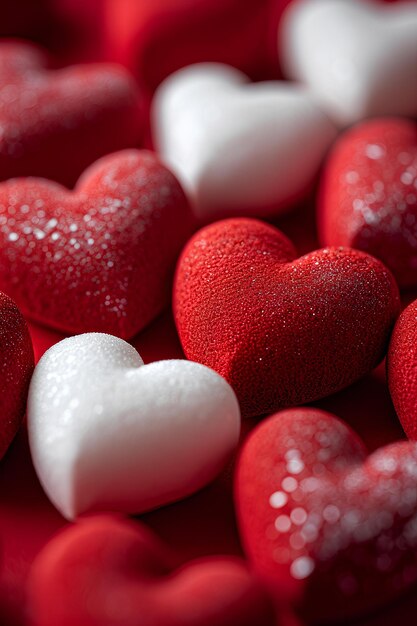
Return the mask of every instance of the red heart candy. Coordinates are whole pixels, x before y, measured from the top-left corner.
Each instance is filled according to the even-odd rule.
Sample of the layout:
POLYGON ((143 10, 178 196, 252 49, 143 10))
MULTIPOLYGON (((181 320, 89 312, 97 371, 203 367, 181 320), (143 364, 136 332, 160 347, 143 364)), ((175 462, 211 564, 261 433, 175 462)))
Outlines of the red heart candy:
POLYGON ((347 249, 327 249, 313 252, 295 260, 295 251, 285 236, 273 227, 260 221, 240 218, 221 221, 200 230, 185 247, 178 265, 174 288, 174 310, 178 332, 187 358, 209 365, 226 379, 236 391, 244 415, 259 415, 283 406, 299 404, 326 396, 348 385, 373 368, 383 357, 391 328, 398 312, 398 290, 390 272, 377 260, 363 253, 347 249))
POLYGON ((31 338, 25 321, 18 308, 11 298, 0 292, 0 418, 0 459, 4 456, 19 427, 25 412, 28 389, 34 365, 34 357, 31 338))
MULTIPOLYGON (((267 0, 200 0, 196 3, 189 0, 154 0, 150 2, 138 2, 134 0, 106 0, 105 36, 109 55, 131 68, 152 91, 168 75, 182 67, 195 63, 209 61, 229 64, 251 74, 262 74, 268 61, 272 67, 276 64, 276 21, 273 28, 269 27, 270 4, 267 0)), ((279 0, 278 6, 287 4, 288 0, 279 0)))
POLYGON ((325 166, 319 199, 318 212, 319 235, 324 245, 340 245, 354 247, 374 255, 385 263, 403 287, 417 286, 417 124, 412 121, 399 118, 366 121, 345 133, 337 142, 325 166))
POLYGON ((399 442, 379 449, 368 457, 363 444, 353 431, 331 414, 313 408, 296 408, 278 413, 262 423, 249 437, 243 449, 238 465, 236 483, 236 501, 241 532, 247 552, 257 572, 273 592, 281 594, 284 588, 302 614, 316 621, 343 619, 365 613, 393 599, 417 581, 417 443, 399 442))
POLYGON ((397 413, 403 427, 408 437, 413 440, 417 440, 417 299, 402 312, 397 321, 392 334, 389 347, 387 361, 387 376, 390 393, 397 413))
POLYGON ((65 530, 48 544, 34 563, 31 573, 29 587, 33 621, 36 626, 160 626, 271 626, 275 623, 270 603, 260 585, 239 559, 214 557, 188 563, 176 571, 172 556, 144 526, 105 516, 85 520, 65 530))
POLYGON ((29 175, 48 177, 71 186, 83 169, 100 156, 119 149, 136 146, 140 137, 142 123, 140 101, 137 88, 131 76, 121 67, 111 64, 95 64, 74 66, 54 71, 46 70, 46 59, 39 49, 29 44, 9 42, 0 44, 0 175, 3 180, 11 177, 29 175))
POLYGON ((179 252, 192 231, 193 217, 186 198, 177 180, 151 152, 127 150, 103 158, 86 170, 72 193, 54 182, 34 178, 14 179, 0 184, 0 286, 15 299, 28 316, 43 323, 68 332, 99 331, 130 338, 158 314, 169 299, 172 269, 179 252))

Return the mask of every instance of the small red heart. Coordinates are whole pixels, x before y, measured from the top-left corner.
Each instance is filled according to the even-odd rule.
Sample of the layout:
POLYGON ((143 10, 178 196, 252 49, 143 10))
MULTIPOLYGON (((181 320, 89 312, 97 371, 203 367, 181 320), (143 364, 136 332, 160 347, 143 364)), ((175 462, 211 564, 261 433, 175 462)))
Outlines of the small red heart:
POLYGON ((14 42, 0 43, 0 176, 2 180, 17 176, 44 176, 72 186, 84 168, 103 155, 124 148, 136 146, 140 138, 143 123, 140 98, 134 80, 123 68, 113 64, 85 64, 52 71, 47 69, 47 61, 42 51, 35 46, 14 42))
POLYGON ((0 287, 13 297, 29 317, 47 325, 69 332, 99 331, 130 338, 158 314, 169 300, 172 272, 178 254, 192 231, 193 217, 186 198, 177 180, 151 152, 127 150, 102 158, 85 171, 73 192, 53 182, 35 178, 15 179, 0 184, 0 287))
POLYGON ((27 325, 18 308, 11 298, 0 292, 0 414, 0 459, 4 456, 20 425, 25 412, 28 389, 34 366, 34 357, 32 343, 27 325))
POLYGON ((367 612, 392 600, 417 581, 417 443, 398 442, 378 450, 368 457, 363 444, 353 431, 331 414, 313 408, 296 408, 278 413, 262 423, 249 437, 243 449, 237 469, 236 500, 241 533, 249 556, 256 570, 272 591, 281 595, 284 588, 303 615, 320 623, 326 620, 347 619, 367 612))
POLYGON ((383 357, 392 325, 398 313, 399 303, 397 287, 389 271, 377 260, 363 253, 344 248, 319 250, 295 260, 295 251, 288 239, 276 229, 260 221, 240 218, 221 221, 200 230, 185 247, 178 264, 174 288, 174 310, 178 332, 187 357, 209 366, 226 378, 236 392, 244 415, 260 415, 281 407, 303 403, 323 397, 347 386, 374 367, 383 357))
POLYGON ((392 334, 387 357, 387 376, 390 393, 395 409, 407 436, 413 440, 417 440, 417 299, 402 312, 397 321, 392 334))
POLYGON ((108 516, 87 519, 66 529, 48 544, 37 558, 31 571, 29 585, 33 622, 35 626, 133 626, 258 626, 273 626, 275 622, 270 602, 260 585, 240 560, 234 558, 214 557, 191 562, 176 570, 173 557, 144 526, 108 516))
POLYGON ((366 121, 345 133, 337 142, 325 166, 319 199, 318 214, 319 235, 323 244, 333 246, 343 245, 363 250, 382 260, 392 272, 402 287, 417 287, 417 124, 410 120, 398 118, 366 121))

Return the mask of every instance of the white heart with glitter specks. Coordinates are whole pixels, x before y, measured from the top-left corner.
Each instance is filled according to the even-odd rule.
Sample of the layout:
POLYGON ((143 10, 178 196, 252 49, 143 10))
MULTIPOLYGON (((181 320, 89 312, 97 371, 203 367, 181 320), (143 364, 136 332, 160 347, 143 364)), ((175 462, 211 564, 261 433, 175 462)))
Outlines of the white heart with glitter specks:
POLYGON ((278 214, 303 196, 310 188, 324 156, 335 135, 335 127, 304 88, 279 81, 250 84, 247 77, 236 69, 220 64, 197 64, 176 72, 163 83, 158 90, 153 103, 152 120, 154 142, 162 157, 180 179, 193 200, 198 218, 204 222, 233 215, 252 215, 257 217, 278 214))
POLYGON ((36 471, 49 498, 65 517, 71 519, 86 511, 109 510, 130 513, 139 513, 185 497, 204 486, 220 472, 237 444, 240 431, 240 411, 234 392, 224 379, 206 366, 183 360, 168 360, 145 365, 136 350, 123 340, 106 334, 90 333, 65 339, 48 350, 35 368, 28 399, 28 423, 31 452, 36 471))
POLYGON ((289 6, 282 22, 279 37, 280 56, 285 75, 308 85, 328 112, 340 125, 347 125, 369 116, 386 115, 417 116, 417 4, 404 2, 391 5, 364 0, 300 0, 289 6))

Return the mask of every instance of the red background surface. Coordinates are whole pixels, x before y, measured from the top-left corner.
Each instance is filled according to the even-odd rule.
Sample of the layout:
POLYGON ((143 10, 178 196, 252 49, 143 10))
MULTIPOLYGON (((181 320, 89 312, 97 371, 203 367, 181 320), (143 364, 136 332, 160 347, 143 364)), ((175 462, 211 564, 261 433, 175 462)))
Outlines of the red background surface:
MULTIPOLYGON (((22 626, 25 622, 25 583, 32 561, 50 538, 67 523, 48 501, 41 488, 32 467, 24 425, 0 466, 0 538, 2 566, 1 573, 0 623, 6 626, 22 626)), ((197 494, 183 501, 141 516, 140 520, 147 524, 186 561, 197 556, 220 554, 242 554, 234 516, 232 486, 232 463, 214 483, 197 494)), ((370 450, 405 437, 394 411, 385 382, 385 372, 383 363, 375 371, 347 389, 314 404, 341 416, 363 437, 370 450)), ((132 341, 146 362, 183 356, 170 311, 166 312, 132 341)), ((318 246, 314 234, 314 215, 311 206, 305 205, 294 213, 275 223, 295 242, 301 254, 318 246)), ((414 626, 417 621, 417 596, 411 592, 408 597, 377 615, 359 622, 360 626, 390 626, 397 622, 403 626, 414 626)), ((37 359, 54 343, 65 336, 31 323, 31 330, 37 359)), ((255 419, 244 422, 242 438, 256 424, 255 419)))
MULTIPOLYGON (((25 584, 32 561, 47 542, 66 522, 48 501, 39 484, 31 464, 25 425, 20 432, 0 466, 0 625, 5 626, 22 626, 26 623, 25 584)), ((114 57, 113 53, 103 48, 109 22, 103 29, 103 5, 110 11, 126 0, 0 0, 0 35, 29 36, 44 43, 60 54, 60 59, 73 60, 114 57)), ((142 520, 175 549, 183 560, 210 554, 242 554, 235 522, 232 491, 232 463, 213 484, 186 500, 142 516, 142 520)), ((404 437, 393 408, 385 382, 384 365, 348 389, 315 404, 346 420, 364 439, 370 450, 404 437)), ((168 310, 132 342, 146 362, 183 356, 171 316, 168 310)), ((318 247, 315 239, 314 214, 311 206, 305 205, 288 217, 276 223, 295 242, 300 254, 318 247)), ((417 595, 414 589, 406 598, 376 615, 357 622, 361 626, 414 626, 417 622, 417 595)), ((64 336, 31 323, 31 330, 37 359, 54 343, 64 336)), ((268 0, 273 8, 267 47, 270 51, 275 44, 275 31, 282 8, 291 0, 268 0)), ((146 0, 142 5, 142 15, 146 16, 156 0, 146 0)), ((243 438, 254 424, 254 420, 243 423, 243 438)), ((122 32, 112 32, 112 40, 118 42, 122 32)), ((270 67, 260 74, 270 75, 270 67)), ((246 5, 246 0, 240 0, 241 6, 246 5)))

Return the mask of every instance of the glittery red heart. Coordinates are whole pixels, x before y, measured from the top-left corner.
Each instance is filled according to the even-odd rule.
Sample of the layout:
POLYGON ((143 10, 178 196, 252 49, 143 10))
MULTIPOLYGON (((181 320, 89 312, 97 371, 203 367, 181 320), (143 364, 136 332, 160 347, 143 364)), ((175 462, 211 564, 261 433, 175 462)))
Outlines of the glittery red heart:
POLYGON ((397 321, 392 334, 387 359, 387 376, 390 393, 397 413, 403 427, 408 437, 413 440, 417 440, 417 300, 414 300, 402 313, 397 321))
POLYGON ((417 286, 417 124, 412 121, 399 118, 366 121, 345 133, 337 142, 325 167, 321 188, 318 212, 319 235, 324 245, 341 245, 354 247, 372 254, 383 261, 391 270, 401 286, 406 287, 417 286))
POLYGON ((169 551, 142 525, 103 516, 84 520, 65 530, 48 544, 34 563, 29 584, 32 614, 34 626, 113 626, 117 623, 124 626, 234 626, 272 626, 276 623, 270 603, 261 587, 240 560, 226 557, 212 557, 189 563, 178 569, 169 551))
POLYGON ((48 70, 45 55, 37 48, 29 44, 11 42, 0 44, 0 176, 2 180, 16 176, 44 176, 72 186, 85 167, 101 156, 119 149, 136 146, 140 138, 143 121, 142 107, 137 88, 132 78, 123 68, 113 64, 85 64, 52 71, 48 70))
POLYGON ((259 415, 276 409, 318 399, 345 387, 374 367, 383 358, 391 328, 398 312, 398 290, 390 273, 379 261, 363 253, 348 249, 328 249, 316 251, 294 260, 295 251, 284 235, 271 226, 257 220, 231 219, 218 222, 199 231, 186 246, 179 261, 174 288, 174 312, 181 342, 188 358, 210 366, 227 379, 237 393, 244 415, 259 415))
POLYGON ((399 442, 380 449, 368 457, 361 441, 347 426, 330 414, 311 408, 297 408, 278 413, 261 424, 250 436, 243 449, 237 470, 236 499, 240 529, 247 552, 256 570, 274 593, 281 595, 283 587, 303 615, 320 623, 324 620, 346 619, 366 612, 390 601, 417 581, 417 443, 399 442))
POLYGON ((69 332, 101 331, 129 339, 158 314, 169 299, 173 267, 177 256, 192 231, 193 217, 186 198, 177 180, 151 152, 130 150, 103 157, 84 172, 74 191, 69 191, 55 183, 37 178, 15 179, 0 184, 0 288, 13 297, 28 317, 50 326, 69 332))
POLYGON ((34 358, 32 344, 28 328, 24 319, 16 305, 9 297, 0 292, 0 459, 3 457, 20 426, 26 407, 28 389, 34 366, 34 358))

